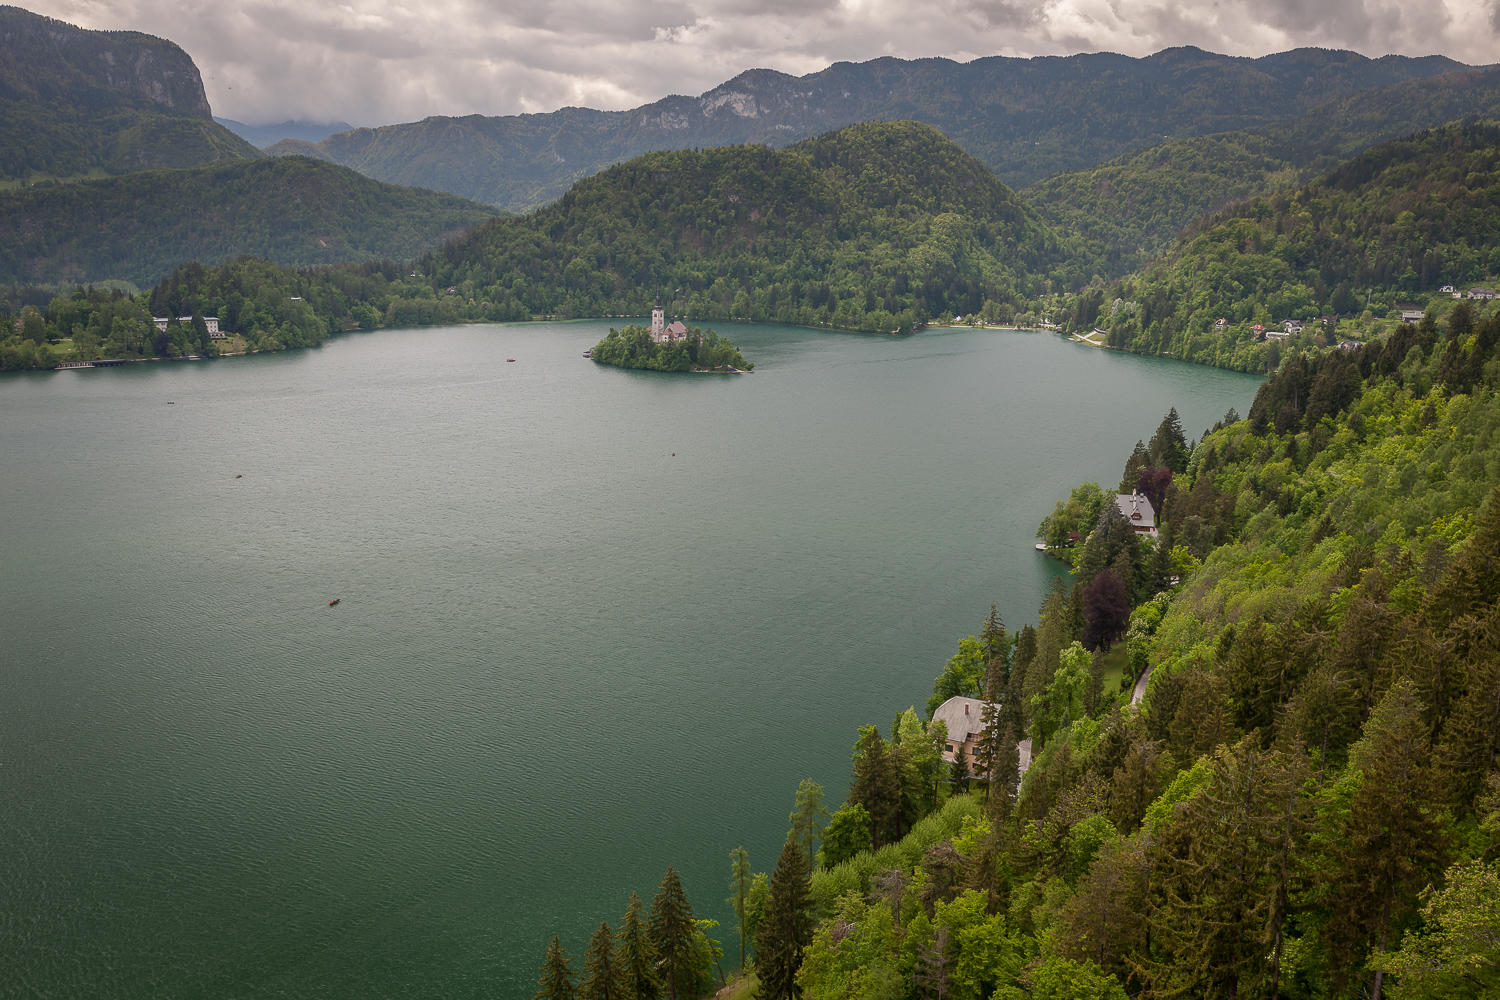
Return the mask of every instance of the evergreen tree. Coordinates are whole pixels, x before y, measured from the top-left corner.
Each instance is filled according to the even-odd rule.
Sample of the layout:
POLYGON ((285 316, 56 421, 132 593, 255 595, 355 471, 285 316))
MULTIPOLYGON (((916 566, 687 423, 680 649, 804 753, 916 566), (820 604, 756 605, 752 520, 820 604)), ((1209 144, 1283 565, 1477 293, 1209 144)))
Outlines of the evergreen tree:
POLYGON ((1174 406, 1164 418, 1147 447, 1150 465, 1169 469, 1174 473, 1186 472, 1189 454, 1186 440, 1177 411, 1174 406))
POLYGON ((1148 465, 1150 461, 1149 452, 1144 442, 1138 441, 1125 466, 1121 481, 1117 491, 1121 494, 1127 494, 1136 489, 1140 470, 1148 465))
POLYGON ((541 967, 537 991, 534 996, 534 1000, 574 1000, 575 994, 572 970, 567 956, 562 947, 558 936, 553 936, 547 947, 544 962, 541 967))
POLYGON ((801 849, 789 840, 784 846, 770 880, 770 890, 764 915, 759 925, 756 949, 759 981, 758 1000, 794 1000, 802 994, 796 975, 802 965, 803 951, 812 939, 814 921, 810 912, 812 903, 807 866, 801 849))
POLYGON ((950 769, 950 780, 952 787, 952 794, 956 795, 968 792, 969 771, 966 758, 960 745, 954 752, 954 757, 950 769))
POLYGON ((677 1000, 679 985, 688 978, 697 930, 690 905, 674 867, 669 865, 656 894, 651 908, 649 933, 658 968, 671 1000, 677 1000))
POLYGON ((829 815, 828 810, 823 806, 824 788, 811 779, 803 779, 796 793, 794 808, 789 817, 791 825, 788 837, 797 842, 802 849, 805 857, 810 859, 815 857, 819 838, 829 815))
POLYGON ((747 852, 742 845, 731 851, 731 896, 726 899, 736 917, 736 928, 740 941, 740 969, 745 970, 746 964, 747 913, 752 876, 747 852))
POLYGON ((642 902, 637 894, 632 892, 618 937, 618 960, 625 989, 630 1000, 660 1000, 662 988, 661 980, 657 973, 657 957, 651 938, 642 902))
POLYGON ((578 1000, 631 1000, 627 992, 624 972, 617 959, 613 932, 607 922, 602 922, 593 935, 586 957, 583 975, 578 991, 578 1000))
POLYGON ((885 843, 895 842, 900 823, 900 794, 899 779, 889 747, 874 725, 861 727, 854 754, 854 772, 848 800, 864 806, 871 819, 871 850, 877 850, 885 843))
MULTIPOLYGON (((1393 926, 1414 903, 1415 894, 1441 871, 1446 853, 1446 818, 1443 808, 1447 793, 1429 761, 1428 728, 1413 684, 1402 680, 1384 696, 1364 728, 1364 736, 1351 752, 1346 782, 1354 788, 1346 811, 1335 806, 1338 797, 1332 797, 1325 821, 1328 831, 1330 871, 1322 890, 1334 913, 1325 930, 1340 979, 1363 964, 1367 949, 1382 957, 1391 946, 1393 926)), ((1372 1000, 1381 998, 1384 974, 1377 969, 1369 986, 1372 1000)))

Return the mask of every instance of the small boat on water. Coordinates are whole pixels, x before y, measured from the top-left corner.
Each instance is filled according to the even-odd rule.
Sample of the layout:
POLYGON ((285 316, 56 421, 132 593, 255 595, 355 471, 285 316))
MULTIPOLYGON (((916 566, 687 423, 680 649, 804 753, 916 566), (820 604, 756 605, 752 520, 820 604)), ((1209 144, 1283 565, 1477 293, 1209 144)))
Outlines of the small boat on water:
POLYGON ((335 599, 329 602, 328 606, 333 606, 337 605, 341 603, 341 599, 335 599))
POLYGON ((515 362, 516 358, 506 358, 507 362, 515 362))
POLYGON ((583 352, 583 357, 587 359, 591 359, 592 355, 591 349, 583 352))

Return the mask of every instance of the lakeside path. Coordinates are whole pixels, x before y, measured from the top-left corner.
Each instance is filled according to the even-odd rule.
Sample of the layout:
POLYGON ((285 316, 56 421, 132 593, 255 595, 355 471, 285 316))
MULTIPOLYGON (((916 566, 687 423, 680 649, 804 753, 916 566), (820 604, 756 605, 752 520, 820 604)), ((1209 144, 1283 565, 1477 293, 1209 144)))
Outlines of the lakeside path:
POLYGON ((1131 706, 1139 705, 1143 699, 1146 692, 1151 674, 1154 670, 1154 666, 1148 666, 1136 683, 1132 691, 1131 706))

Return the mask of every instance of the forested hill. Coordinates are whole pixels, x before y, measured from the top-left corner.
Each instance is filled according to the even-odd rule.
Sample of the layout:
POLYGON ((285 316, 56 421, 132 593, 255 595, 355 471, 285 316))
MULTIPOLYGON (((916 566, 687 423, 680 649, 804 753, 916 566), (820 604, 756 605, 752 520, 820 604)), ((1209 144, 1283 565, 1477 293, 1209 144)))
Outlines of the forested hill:
POLYGON ((887 57, 863 63, 840 63, 801 78, 766 70, 750 70, 697 97, 674 96, 628 111, 610 113, 570 107, 546 115, 434 117, 418 122, 345 132, 315 144, 290 141, 268 151, 321 156, 383 180, 444 190, 518 211, 544 204, 563 193, 573 181, 645 152, 755 142, 783 146, 851 123, 903 119, 932 124, 988 165, 1004 183, 1019 187, 1055 173, 1083 169, 1163 139, 1240 129, 1294 118, 1318 104, 1365 89, 1467 68, 1444 57, 1370 59, 1349 51, 1301 49, 1254 59, 1224 56, 1185 46, 1138 59, 1107 53, 1028 59, 994 57, 959 63, 944 59, 900 60, 887 57))
POLYGON ((1019 192, 1055 228, 1077 234, 1104 260, 1105 277, 1117 277, 1143 266, 1153 255, 1170 247, 1188 226, 1204 214, 1216 212, 1237 201, 1305 183, 1376 143, 1470 117, 1500 119, 1500 70, 1429 77, 1364 91, 1320 105, 1293 121, 1257 128, 1175 140, 1124 156, 1088 170, 1062 174, 1040 181, 1019 192))
MULTIPOLYGON (((1248 201, 1197 223, 1172 251, 1144 272, 1113 286, 1091 288, 1072 298, 1058 316, 1077 327, 1105 326, 1112 346, 1257 371, 1273 367, 1278 347, 1256 341, 1251 327, 1328 316, 1356 317, 1336 329, 1313 326, 1280 348, 1310 348, 1333 339, 1363 339, 1379 332, 1375 324, 1401 299, 1427 301, 1440 286, 1493 282, 1500 268, 1500 128, 1493 124, 1454 125, 1378 145, 1314 182, 1248 201), (1219 318, 1228 321, 1226 330, 1213 329, 1219 318)), ((1437 310, 1453 305, 1448 294, 1429 299, 1437 310)))
POLYGON ((381 183, 339 166, 303 158, 232 160, 196 168, 139 172, 119 177, 0 193, 0 282, 39 283, 124 279, 140 285, 151 285, 185 261, 213 264, 245 253, 295 267, 377 259, 410 260, 433 249, 444 239, 495 216, 497 210, 447 194, 381 183))
POLYGON ((0 6, 0 179, 73 176, 192 165, 228 158, 261 156, 254 147, 213 121, 199 71, 187 54, 171 41, 136 32, 87 30, 18 8, 0 6))
POLYGON ((496 304, 503 314, 640 315, 659 292, 669 312, 699 320, 756 319, 879 332, 909 331, 942 312, 971 313, 990 302, 1023 311, 1039 280, 1064 265, 1068 251, 983 164, 930 127, 909 121, 852 126, 780 151, 753 145, 648 154, 579 182, 558 202, 525 218, 491 222, 453 242, 422 263, 432 282, 496 304))

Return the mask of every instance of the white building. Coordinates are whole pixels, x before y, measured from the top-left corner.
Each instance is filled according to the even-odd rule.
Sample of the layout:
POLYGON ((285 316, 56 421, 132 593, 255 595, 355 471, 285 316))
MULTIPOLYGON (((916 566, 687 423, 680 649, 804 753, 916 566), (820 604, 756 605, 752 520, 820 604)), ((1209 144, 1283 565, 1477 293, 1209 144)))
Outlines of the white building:
POLYGON ((650 332, 653 342, 664 343, 685 337, 688 332, 687 326, 680 321, 674 321, 670 324, 665 323, 665 312, 659 305, 652 310, 652 321, 650 332))
MULTIPOLYGON (((209 336, 216 339, 226 337, 220 330, 218 317, 203 317, 209 336)), ((165 332, 169 321, 169 317, 153 317, 153 321, 158 331, 165 332)), ((179 323, 185 326, 191 325, 192 316, 183 316, 178 319, 179 323)))

